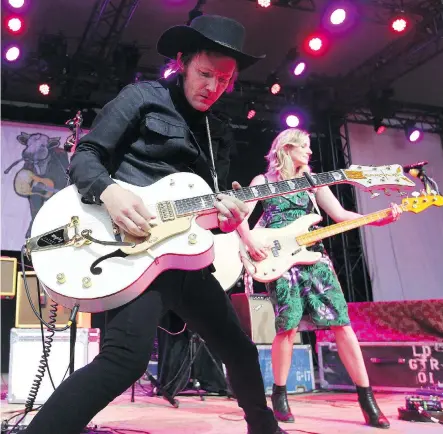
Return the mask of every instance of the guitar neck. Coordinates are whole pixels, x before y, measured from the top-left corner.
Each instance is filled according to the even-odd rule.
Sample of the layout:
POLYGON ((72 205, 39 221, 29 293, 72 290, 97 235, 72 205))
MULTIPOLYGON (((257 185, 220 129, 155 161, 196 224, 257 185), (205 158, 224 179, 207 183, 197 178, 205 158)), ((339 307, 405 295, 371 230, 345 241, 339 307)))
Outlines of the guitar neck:
POLYGON ((318 229, 308 233, 301 235, 296 238, 297 242, 301 245, 310 245, 323 239, 353 229, 366 225, 387 217, 391 214, 391 208, 381 210, 355 219, 349 220, 318 229))
MULTIPOLYGON (((263 184, 250 187, 243 187, 237 190, 229 190, 222 193, 235 197, 244 202, 248 202, 266 199, 307 190, 314 188, 305 176, 293 179, 263 184)), ((210 195, 198 196, 174 201, 176 213, 179 217, 191 214, 206 214, 218 211, 214 206, 217 201, 215 193, 210 195)), ((319 187, 346 182, 350 182, 346 174, 346 170, 334 170, 336 171, 327 172, 314 175, 310 175, 315 187, 319 187)))

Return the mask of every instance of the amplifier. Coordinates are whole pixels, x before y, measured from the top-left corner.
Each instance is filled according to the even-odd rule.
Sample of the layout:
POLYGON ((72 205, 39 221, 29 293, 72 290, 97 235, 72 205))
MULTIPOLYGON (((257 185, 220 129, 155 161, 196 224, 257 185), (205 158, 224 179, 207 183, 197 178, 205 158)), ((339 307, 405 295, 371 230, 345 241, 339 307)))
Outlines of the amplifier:
POLYGON ((16 292, 17 268, 17 259, 8 257, 0 257, 1 265, 1 281, 0 296, 3 298, 11 298, 15 296, 16 292))
MULTIPOLYGON (((361 348, 371 384, 374 390, 385 391, 416 392, 420 389, 434 388, 443 384, 443 343, 429 342, 360 342, 361 348)), ((353 390, 355 387, 339 357, 335 343, 322 342, 317 344, 318 348, 320 387, 324 389, 353 390)))
MULTIPOLYGON (((243 329, 255 344, 271 344, 276 334, 275 327, 275 315, 272 303, 268 294, 254 294, 248 295, 244 293, 239 294, 232 294, 231 299, 232 303, 236 311, 243 329)), ((301 342, 300 333, 298 333, 295 343, 301 342)))
MULTIPOLYGON (((40 323, 38 319, 35 315, 32 309, 27 296, 24 283, 23 272, 18 272, 17 291, 15 328, 40 328, 40 323)), ((38 312, 38 295, 39 283, 37 278, 35 272, 25 272, 26 280, 33 303, 38 312)), ((51 307, 51 305, 55 303, 46 293, 41 287, 40 290, 40 300, 42 307, 42 318, 48 323, 51 307)), ((57 306, 56 327, 63 327, 67 325, 71 310, 59 305, 57 306)), ((91 328, 91 313, 77 313, 77 328, 91 328)))

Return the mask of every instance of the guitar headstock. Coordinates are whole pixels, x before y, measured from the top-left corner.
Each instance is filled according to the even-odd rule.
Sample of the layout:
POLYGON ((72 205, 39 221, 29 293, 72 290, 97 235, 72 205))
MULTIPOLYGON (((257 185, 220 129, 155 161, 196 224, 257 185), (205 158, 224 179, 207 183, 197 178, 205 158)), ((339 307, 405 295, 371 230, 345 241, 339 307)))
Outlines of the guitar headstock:
POLYGON ((403 199, 401 206, 403 210, 415 213, 419 213, 432 206, 443 206, 443 198, 441 195, 437 195, 435 192, 431 194, 413 192, 412 197, 403 199))
POLYGON ((395 164, 394 165, 378 166, 371 166, 351 165, 348 169, 344 169, 343 172, 349 182, 361 188, 366 191, 381 190, 386 190, 390 189, 396 191, 412 189, 416 184, 406 176, 401 165, 395 164))

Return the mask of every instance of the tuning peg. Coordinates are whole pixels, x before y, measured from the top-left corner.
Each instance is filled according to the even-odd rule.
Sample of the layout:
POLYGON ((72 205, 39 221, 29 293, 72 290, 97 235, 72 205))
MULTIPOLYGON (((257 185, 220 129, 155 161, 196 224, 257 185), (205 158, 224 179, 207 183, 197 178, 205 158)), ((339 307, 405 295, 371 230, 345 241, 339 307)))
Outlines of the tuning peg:
POLYGON ((400 192, 400 196, 402 197, 407 196, 407 193, 405 192, 400 192))
POLYGON ((372 199, 377 197, 381 195, 380 194, 375 192, 370 191, 371 195, 370 199, 371 198, 372 199))
POLYGON ((415 191, 411 193, 411 196, 415 198, 419 197, 420 195, 420 193, 415 191))
POLYGON ((386 196, 391 196, 391 191, 390 193, 388 189, 386 189, 385 188, 384 193, 386 196))

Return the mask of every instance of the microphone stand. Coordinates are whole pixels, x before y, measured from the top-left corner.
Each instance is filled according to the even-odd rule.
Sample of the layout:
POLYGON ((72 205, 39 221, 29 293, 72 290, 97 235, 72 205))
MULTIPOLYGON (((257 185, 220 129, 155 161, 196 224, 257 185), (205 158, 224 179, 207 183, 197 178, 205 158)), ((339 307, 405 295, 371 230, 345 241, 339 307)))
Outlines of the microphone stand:
POLYGON ((426 193, 426 194, 430 194, 434 191, 438 194, 440 194, 439 191, 438 185, 435 180, 434 180, 429 176, 426 174, 424 166, 419 168, 416 168, 417 172, 419 173, 415 176, 421 180, 424 186, 426 193))

